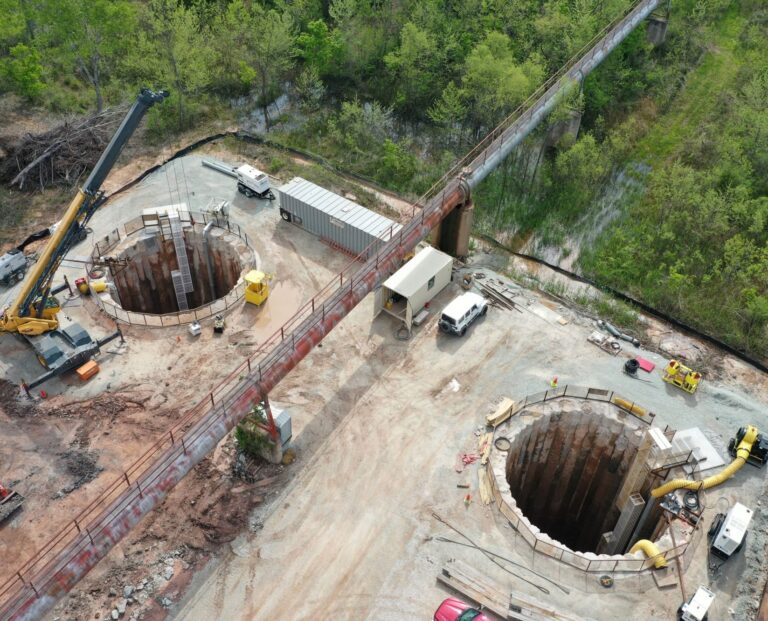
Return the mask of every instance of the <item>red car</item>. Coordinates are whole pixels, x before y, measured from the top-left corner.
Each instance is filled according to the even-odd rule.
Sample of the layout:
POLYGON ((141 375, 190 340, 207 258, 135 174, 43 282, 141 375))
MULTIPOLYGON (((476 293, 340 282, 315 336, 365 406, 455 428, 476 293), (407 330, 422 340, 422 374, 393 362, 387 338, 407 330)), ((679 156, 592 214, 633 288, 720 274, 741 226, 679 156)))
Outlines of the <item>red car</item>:
POLYGON ((434 614, 434 621, 492 621, 479 611, 468 604, 456 598, 447 598, 441 604, 434 614))

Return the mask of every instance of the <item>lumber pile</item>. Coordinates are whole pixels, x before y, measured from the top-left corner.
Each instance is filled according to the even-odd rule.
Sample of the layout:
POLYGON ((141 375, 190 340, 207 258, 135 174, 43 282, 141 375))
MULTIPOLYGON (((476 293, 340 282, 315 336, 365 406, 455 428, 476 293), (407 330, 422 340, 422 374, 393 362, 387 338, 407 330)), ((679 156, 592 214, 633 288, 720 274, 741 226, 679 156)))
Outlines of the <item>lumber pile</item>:
POLYGON ((493 500, 493 494, 492 489, 486 468, 482 467, 478 469, 478 484, 481 501, 485 505, 489 505, 493 500))
POLYGON ((487 462, 489 457, 493 439, 493 433, 488 432, 480 435, 478 439, 478 448, 480 455, 480 463, 484 466, 487 462))
POLYGON ((516 310, 522 313, 522 311, 513 300, 519 293, 511 289, 498 280, 491 280, 487 282, 477 281, 477 284, 485 296, 494 305, 509 310, 516 310))
POLYGON ((470 566, 457 560, 445 565, 437 578, 439 582, 451 588, 486 611, 505 621, 589 621, 541 602, 532 596, 510 593, 499 585, 470 566))
POLYGON ((0 181, 20 189, 35 190, 57 185, 72 186, 93 168, 107 144, 125 110, 124 108, 106 109, 98 114, 65 122, 48 131, 35 135, 27 133, 15 142, 5 141, 0 143, 0 147, 7 155, 0 160, 0 181))
POLYGON ((486 416, 486 421, 489 426, 495 427, 497 426, 509 418, 515 406, 514 400, 505 397, 493 413, 486 416))

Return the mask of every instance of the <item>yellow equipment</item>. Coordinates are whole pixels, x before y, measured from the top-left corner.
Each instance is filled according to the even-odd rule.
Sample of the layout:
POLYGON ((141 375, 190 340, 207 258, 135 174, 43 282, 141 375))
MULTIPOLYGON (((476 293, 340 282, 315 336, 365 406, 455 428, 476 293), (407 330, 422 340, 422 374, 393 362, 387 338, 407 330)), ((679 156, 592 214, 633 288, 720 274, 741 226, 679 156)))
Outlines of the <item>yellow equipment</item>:
POLYGON ((691 394, 695 392, 702 378, 701 374, 689 368, 675 360, 670 360, 663 373, 663 380, 680 388, 691 394))
POLYGON ((70 204, 35 264, 28 272, 17 297, 0 317, 0 332, 15 332, 27 336, 38 336, 58 328, 59 324, 56 316, 61 309, 51 285, 54 275, 65 255, 75 243, 81 240, 86 224, 99 206, 106 200, 101 188, 102 183, 111 169, 125 144, 139 123, 147 109, 156 103, 164 100, 169 95, 165 90, 157 93, 143 88, 136 101, 132 106, 89 176, 70 204))
POLYGON ((698 481, 683 479, 674 479, 651 491, 651 495, 656 499, 678 489, 697 490, 705 490, 720 484, 734 475, 748 460, 755 444, 759 438, 759 433, 756 427, 750 425, 742 429, 743 433, 741 439, 735 449, 735 459, 719 473, 698 481))
POLYGON ((250 270, 245 277, 246 284, 245 293, 245 301, 258 306, 265 302, 269 295, 269 282, 273 279, 273 275, 257 270, 250 270))
POLYGON ((94 293, 101 293, 107 290, 108 287, 105 279, 100 279, 91 280, 90 286, 94 293))
POLYGON ((656 544, 649 540, 643 539, 636 542, 629 551, 630 555, 638 551, 642 551, 648 558, 654 558, 654 566, 658 569, 666 567, 667 563, 665 557, 664 557, 656 544))
POLYGON ((632 403, 623 398, 614 396, 612 399, 613 403, 627 411, 638 416, 648 416, 648 411, 644 408, 634 403, 632 403))

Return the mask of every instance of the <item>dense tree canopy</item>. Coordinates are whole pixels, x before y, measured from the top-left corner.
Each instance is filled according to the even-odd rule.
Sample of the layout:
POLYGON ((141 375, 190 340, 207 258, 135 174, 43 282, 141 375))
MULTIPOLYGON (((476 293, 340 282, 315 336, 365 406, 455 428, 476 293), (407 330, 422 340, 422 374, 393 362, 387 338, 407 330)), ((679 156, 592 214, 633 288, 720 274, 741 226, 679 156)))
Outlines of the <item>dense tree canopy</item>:
MULTIPOLYGON (((59 113, 91 113, 132 99, 140 85, 172 90, 172 104, 153 108, 149 115, 150 137, 159 141, 205 120, 238 117, 246 128, 271 132, 273 139, 318 153, 340 165, 415 196, 427 188, 463 154, 632 4, 630 0, 205 0, 0 0, 0 91, 14 93, 19 105, 59 113)), ((676 0, 667 42, 653 48, 640 27, 560 103, 549 120, 475 192, 477 227, 505 239, 537 237, 544 246, 573 250, 576 231, 587 229, 581 262, 585 271, 751 349, 768 348, 768 232, 768 113, 768 62, 766 58, 766 11, 761 0, 676 0), (689 95, 695 103, 658 132, 653 129, 698 68, 714 74, 689 95), (612 209, 609 226, 602 232, 605 190, 619 175, 631 177, 637 190, 612 209), (579 138, 554 132, 582 114, 579 138), (725 299, 724 312, 708 312, 707 299, 725 299)))

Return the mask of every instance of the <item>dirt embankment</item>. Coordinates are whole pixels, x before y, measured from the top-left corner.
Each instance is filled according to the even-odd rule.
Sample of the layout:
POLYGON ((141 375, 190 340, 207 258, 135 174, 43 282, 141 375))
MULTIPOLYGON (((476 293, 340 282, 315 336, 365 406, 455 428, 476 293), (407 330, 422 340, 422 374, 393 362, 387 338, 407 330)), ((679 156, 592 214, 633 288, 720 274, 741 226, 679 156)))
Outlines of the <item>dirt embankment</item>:
MULTIPOLYGON (((181 409, 169 403, 166 396, 135 385, 74 403, 62 396, 34 401, 19 398, 19 387, 0 379, 0 432, 4 441, 0 480, 26 496, 25 505, 1 527, 5 571, 0 571, 1 582, 101 492, 170 425, 181 409)), ((153 512, 118 546, 119 552, 102 561, 68 598, 58 605, 52 616, 64 621, 111 618, 112 611, 125 609, 124 618, 161 619, 183 590, 193 571, 201 566, 217 550, 246 529, 250 511, 276 491, 284 467, 238 461, 234 440, 228 439, 177 486, 159 509, 153 512)))

